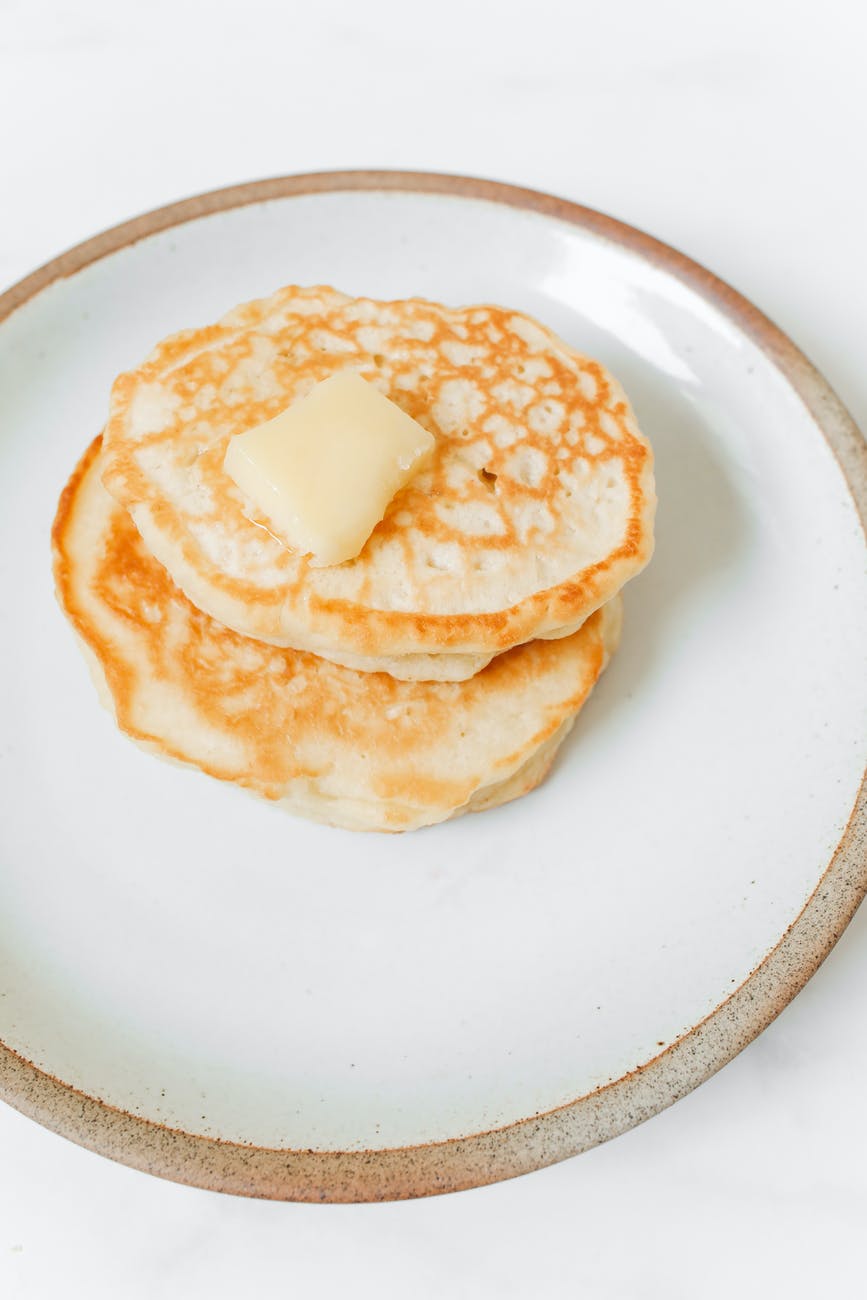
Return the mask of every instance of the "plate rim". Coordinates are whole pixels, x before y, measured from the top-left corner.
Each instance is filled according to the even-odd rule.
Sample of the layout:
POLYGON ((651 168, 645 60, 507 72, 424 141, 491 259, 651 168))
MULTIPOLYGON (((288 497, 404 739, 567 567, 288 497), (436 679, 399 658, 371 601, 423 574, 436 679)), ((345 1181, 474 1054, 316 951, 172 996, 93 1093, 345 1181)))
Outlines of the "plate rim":
MULTIPOLYGON (((436 1142, 381 1149, 326 1151, 265 1147, 191 1134, 132 1114, 77 1089, 41 1069, 0 1040, 0 1098, 41 1125, 89 1149, 140 1170, 210 1190, 278 1200, 349 1202, 405 1199, 484 1185, 540 1168, 598 1145, 657 1113, 706 1080, 753 1040, 799 992, 835 945, 867 891, 867 773, 839 843, 800 913, 749 976, 703 1019, 656 1056, 620 1078, 550 1110, 495 1129, 436 1142)), ((794 342, 751 302, 703 266, 649 234, 594 209, 540 191, 470 176, 397 170, 343 170, 285 175, 215 189, 156 209, 112 227, 57 256, 0 294, 0 325, 45 288, 147 237, 199 218, 268 200, 347 191, 422 193, 493 202, 559 219, 622 246, 688 285, 748 335, 798 395, 840 465, 862 526, 867 534, 867 443, 836 393, 794 342)))

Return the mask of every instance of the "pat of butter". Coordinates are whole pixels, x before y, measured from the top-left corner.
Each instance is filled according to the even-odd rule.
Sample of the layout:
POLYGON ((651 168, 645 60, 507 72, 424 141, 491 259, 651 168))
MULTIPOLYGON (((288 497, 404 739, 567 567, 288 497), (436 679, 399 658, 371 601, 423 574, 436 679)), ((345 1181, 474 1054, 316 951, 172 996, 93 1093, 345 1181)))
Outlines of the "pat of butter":
POLYGON ((408 482, 434 448, 435 440, 429 432, 355 372, 347 371, 326 378, 275 418, 230 439, 224 462, 225 471, 268 521, 274 531, 293 551, 312 555, 314 564, 335 565, 358 555, 395 494, 408 482))

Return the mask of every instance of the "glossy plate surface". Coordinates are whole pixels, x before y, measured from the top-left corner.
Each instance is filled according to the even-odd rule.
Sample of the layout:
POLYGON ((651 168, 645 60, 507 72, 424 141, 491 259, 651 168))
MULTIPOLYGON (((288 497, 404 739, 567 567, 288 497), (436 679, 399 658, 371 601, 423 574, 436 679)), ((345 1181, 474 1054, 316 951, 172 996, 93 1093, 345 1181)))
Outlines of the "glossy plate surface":
POLYGON ((862 781, 867 743, 867 583, 864 562, 865 447, 831 391, 790 342, 745 301, 690 261, 628 227, 557 199, 483 182, 407 174, 350 173, 282 179, 222 192, 154 213, 75 249, 0 298, 0 544, 6 626, 1 651, 0 1096, 61 1133, 143 1169, 222 1190, 299 1199, 374 1199, 447 1190, 520 1173, 607 1139, 684 1094, 743 1047, 798 990, 837 938, 867 885, 862 781), (655 447, 660 501, 656 559, 627 590, 624 642, 542 790, 506 808, 407 836, 357 835, 303 823, 197 773, 161 764, 122 738, 100 706, 52 592, 47 538, 58 494, 77 457, 104 420, 109 383, 167 332, 212 320, 235 303, 289 283, 329 282, 350 293, 504 303, 535 315, 610 367, 624 384, 655 447))

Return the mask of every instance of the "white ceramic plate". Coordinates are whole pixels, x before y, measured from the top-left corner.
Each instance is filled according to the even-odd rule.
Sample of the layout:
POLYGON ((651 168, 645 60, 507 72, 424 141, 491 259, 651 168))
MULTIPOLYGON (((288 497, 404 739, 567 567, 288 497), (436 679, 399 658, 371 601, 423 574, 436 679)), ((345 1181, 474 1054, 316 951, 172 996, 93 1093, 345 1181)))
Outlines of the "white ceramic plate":
POLYGON ((856 907, 867 877, 856 812, 867 738, 867 586, 864 574, 864 446, 831 392, 789 341, 734 292, 671 250, 609 219, 554 199, 487 183, 417 175, 357 173, 283 179, 210 195, 152 214, 74 250, 0 298, 0 551, 4 597, 0 853, 0 1092, 14 1105, 76 1140, 142 1168, 223 1190, 308 1199, 363 1199, 420 1194, 494 1180, 561 1158, 627 1128, 689 1090, 751 1039, 808 978, 856 907), (536 315, 620 376, 657 451, 659 498, 657 557, 627 592, 624 642, 543 789, 503 809, 404 837, 353 834, 305 824, 194 772, 160 764, 122 737, 99 706, 71 634, 53 601, 47 538, 58 494, 77 457, 102 424, 111 379, 169 331, 210 321, 234 304, 288 282, 330 282, 351 293, 505 303, 536 315))

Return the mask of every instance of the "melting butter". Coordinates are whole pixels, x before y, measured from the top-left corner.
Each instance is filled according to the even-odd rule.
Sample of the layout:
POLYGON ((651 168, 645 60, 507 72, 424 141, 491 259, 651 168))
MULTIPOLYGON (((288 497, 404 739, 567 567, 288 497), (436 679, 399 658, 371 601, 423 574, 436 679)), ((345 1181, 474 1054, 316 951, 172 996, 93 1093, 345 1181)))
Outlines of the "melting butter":
POLYGON ((395 494, 407 483, 432 453, 436 441, 430 433, 353 370, 327 377, 275 418, 231 438, 223 467, 251 503, 265 516, 274 533, 294 551, 311 555, 316 565, 334 565, 358 556, 395 494))

